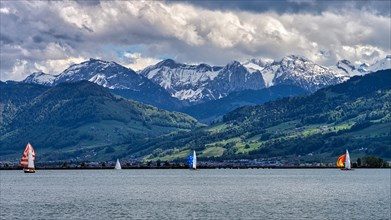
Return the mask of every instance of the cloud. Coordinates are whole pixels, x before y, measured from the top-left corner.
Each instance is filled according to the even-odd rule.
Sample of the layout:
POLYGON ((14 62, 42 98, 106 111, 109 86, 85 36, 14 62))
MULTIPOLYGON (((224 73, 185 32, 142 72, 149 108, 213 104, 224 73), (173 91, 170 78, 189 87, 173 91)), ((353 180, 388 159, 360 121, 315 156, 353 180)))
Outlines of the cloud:
POLYGON ((339 11, 340 9, 344 9, 360 11, 368 11, 385 16, 390 16, 390 11, 391 3, 388 1, 361 1, 351 0, 337 1, 339 0, 331 1, 307 0, 265 0, 261 1, 257 0, 235 1, 224 1, 224 5, 219 1, 194 1, 188 0, 187 2, 190 4, 212 10, 231 11, 245 11, 257 13, 272 12, 280 14, 301 14, 305 13, 310 14, 320 14, 329 11, 339 11))
POLYGON ((364 61, 370 63, 390 53, 391 24, 390 15, 385 9, 390 9, 390 4, 356 2, 350 1, 336 5, 333 1, 329 4, 320 3, 315 5, 313 1, 297 1, 275 2, 229 1, 219 6, 214 2, 199 1, 193 2, 129 1, 55 1, 51 2, 35 1, 6 1, 0 3, 0 47, 1 51, 0 58, 1 63, 0 72, 3 80, 12 79, 22 79, 33 71, 42 70, 51 73, 59 73, 70 63, 91 57, 115 61, 137 70, 159 61, 163 57, 175 57, 179 62, 194 63, 205 62, 214 65, 223 65, 232 60, 242 60, 250 58, 265 57, 279 59, 286 55, 293 54, 305 56, 324 65, 333 65, 340 59, 348 59, 354 62, 364 61), (289 11, 287 5, 296 6, 289 11))
POLYGON ((153 65, 161 61, 160 59, 153 58, 149 57, 145 57, 140 53, 133 53, 125 52, 123 56, 124 56, 125 59, 120 63, 127 67, 128 67, 136 71, 141 70, 148 66, 153 65))
POLYGON ((0 8, 0 13, 6 14, 10 14, 10 9, 6 7, 2 8, 0 8))
POLYGON ((61 72, 67 68, 71 65, 75 64, 80 63, 88 59, 89 58, 83 57, 68 57, 70 58, 52 59, 40 62, 36 62, 34 63, 34 67, 30 67, 35 69, 46 73, 57 74, 61 72))

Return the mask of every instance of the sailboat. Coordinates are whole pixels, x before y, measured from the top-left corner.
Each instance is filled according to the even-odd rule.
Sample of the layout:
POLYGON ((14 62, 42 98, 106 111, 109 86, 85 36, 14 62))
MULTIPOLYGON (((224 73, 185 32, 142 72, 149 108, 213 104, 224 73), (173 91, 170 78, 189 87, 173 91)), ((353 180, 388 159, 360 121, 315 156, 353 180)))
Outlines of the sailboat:
POLYGON ((115 170, 121 170, 122 168, 121 169, 121 165, 118 158, 115 166, 115 170))
POLYGON ((35 168, 34 164, 35 156, 35 152, 31 144, 29 143, 28 143, 24 151, 24 153, 21 160, 21 165, 24 169, 24 173, 35 173, 35 168))
POLYGON ((197 159, 195 149, 193 152, 192 162, 191 166, 192 165, 191 169, 196 170, 197 168, 196 169, 197 165, 197 159))
POLYGON ((346 152, 345 154, 340 156, 337 161, 337 167, 341 168, 341 170, 352 170, 351 167, 350 156, 348 151, 346 148, 346 152))

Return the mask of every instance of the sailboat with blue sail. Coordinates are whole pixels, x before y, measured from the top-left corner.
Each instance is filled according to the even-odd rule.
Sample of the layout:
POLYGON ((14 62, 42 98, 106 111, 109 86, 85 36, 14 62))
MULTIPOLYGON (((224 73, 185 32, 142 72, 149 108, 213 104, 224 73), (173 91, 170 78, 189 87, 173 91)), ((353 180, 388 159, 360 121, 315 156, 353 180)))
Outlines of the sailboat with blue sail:
POLYGON ((195 150, 193 151, 193 155, 191 155, 188 157, 188 161, 189 167, 191 170, 196 170, 197 168, 197 158, 195 150))

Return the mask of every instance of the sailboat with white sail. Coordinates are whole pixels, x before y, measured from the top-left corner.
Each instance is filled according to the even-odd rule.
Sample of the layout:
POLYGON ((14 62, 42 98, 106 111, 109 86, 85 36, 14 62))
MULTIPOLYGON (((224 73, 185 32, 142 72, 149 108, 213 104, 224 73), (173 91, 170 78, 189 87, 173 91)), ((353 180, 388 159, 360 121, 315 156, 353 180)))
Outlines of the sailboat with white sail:
POLYGON ((24 151, 24 153, 21 160, 21 166, 23 167, 24 173, 35 173, 35 167, 34 163, 35 157, 35 152, 31 144, 29 143, 28 143, 24 151))
POLYGON ((351 165, 350 157, 349 152, 346 148, 346 152, 345 154, 340 156, 337 161, 337 167, 341 168, 341 170, 352 170, 351 165))
POLYGON ((121 169, 121 165, 118 158, 115 166, 115 170, 121 170, 122 168, 121 169))
POLYGON ((196 170, 197 168, 197 158, 195 150, 193 151, 192 164, 191 169, 196 170))

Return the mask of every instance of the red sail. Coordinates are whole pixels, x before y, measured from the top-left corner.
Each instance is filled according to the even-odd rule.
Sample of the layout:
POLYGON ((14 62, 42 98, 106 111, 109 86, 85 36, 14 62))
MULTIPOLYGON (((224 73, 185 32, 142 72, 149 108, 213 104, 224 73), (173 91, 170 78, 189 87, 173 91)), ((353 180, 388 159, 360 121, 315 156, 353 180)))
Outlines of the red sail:
POLYGON ((343 155, 342 155, 338 158, 337 163, 337 167, 341 168, 345 166, 345 162, 346 154, 345 154, 343 155))
POLYGON ((31 144, 29 143, 28 143, 24 151, 24 153, 21 160, 21 163, 20 163, 22 167, 27 168, 28 166, 28 156, 29 148, 31 148, 32 155, 33 161, 35 158, 35 153, 33 148, 31 144))

